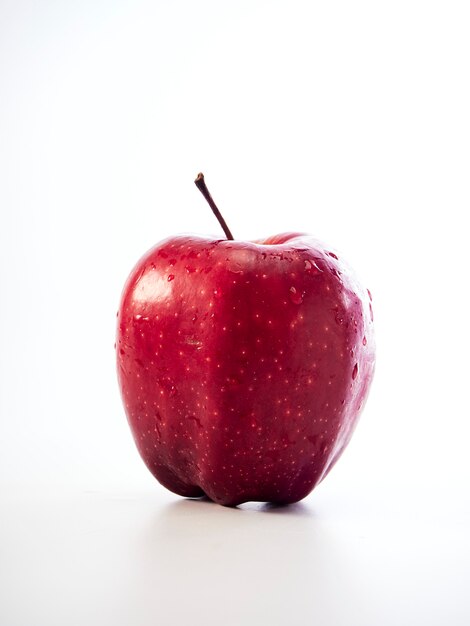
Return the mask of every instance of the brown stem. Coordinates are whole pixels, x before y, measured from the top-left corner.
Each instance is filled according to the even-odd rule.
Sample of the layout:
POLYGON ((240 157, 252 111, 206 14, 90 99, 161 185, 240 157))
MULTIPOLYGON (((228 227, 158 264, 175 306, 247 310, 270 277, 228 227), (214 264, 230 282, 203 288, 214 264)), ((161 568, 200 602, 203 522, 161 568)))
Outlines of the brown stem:
POLYGON ((225 221, 213 199, 207 187, 205 182, 203 173, 199 173, 194 181, 197 187, 204 197, 208 203, 219 222, 228 240, 234 240, 233 236, 225 221))

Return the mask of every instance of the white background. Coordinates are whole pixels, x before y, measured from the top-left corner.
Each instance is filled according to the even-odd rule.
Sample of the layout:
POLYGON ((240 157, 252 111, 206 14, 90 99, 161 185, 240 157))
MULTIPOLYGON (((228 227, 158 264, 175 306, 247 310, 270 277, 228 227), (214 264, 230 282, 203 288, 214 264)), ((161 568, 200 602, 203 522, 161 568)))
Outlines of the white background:
POLYGON ((468 355, 469 349, 468 233, 470 150, 470 13, 467 2, 318 2, 52 1, 0 0, 0 625, 7 626, 194 624, 463 625, 470 622, 470 602, 466 596, 470 571, 468 355), (221 233, 192 182, 201 169, 236 238, 257 238, 288 230, 308 231, 342 251, 373 293, 378 351, 377 372, 370 398, 352 443, 330 477, 301 504, 285 509, 250 504, 236 510, 174 497, 153 480, 135 451, 118 394, 114 361, 115 316, 124 280, 137 259, 158 240, 177 232, 221 233))

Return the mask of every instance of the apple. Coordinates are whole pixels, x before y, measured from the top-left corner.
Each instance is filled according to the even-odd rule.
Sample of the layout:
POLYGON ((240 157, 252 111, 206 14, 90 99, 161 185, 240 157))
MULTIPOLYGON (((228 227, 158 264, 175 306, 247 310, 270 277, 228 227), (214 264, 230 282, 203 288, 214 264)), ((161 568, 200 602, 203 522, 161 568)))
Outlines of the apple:
POLYGON ((234 506, 249 500, 287 504, 302 500, 327 475, 349 442, 363 408, 373 376, 375 360, 371 298, 341 257, 312 237, 297 233, 282 233, 257 242, 234 240, 200 174, 195 181, 225 230, 226 239, 181 235, 162 240, 137 262, 125 285, 118 313, 117 346, 118 379, 127 417, 138 449, 146 465, 159 482, 174 493, 188 497, 206 496, 223 505, 234 506))

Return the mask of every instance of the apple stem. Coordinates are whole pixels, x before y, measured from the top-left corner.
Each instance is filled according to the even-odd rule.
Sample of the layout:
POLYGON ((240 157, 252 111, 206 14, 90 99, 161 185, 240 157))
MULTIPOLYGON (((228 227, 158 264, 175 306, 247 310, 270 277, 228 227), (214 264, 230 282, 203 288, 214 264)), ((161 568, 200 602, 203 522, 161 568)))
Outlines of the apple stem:
POLYGON ((211 208, 214 214, 218 220, 228 240, 234 240, 233 236, 225 221, 213 199, 209 191, 205 182, 203 173, 199 173, 194 181, 197 187, 204 197, 207 202, 211 208))

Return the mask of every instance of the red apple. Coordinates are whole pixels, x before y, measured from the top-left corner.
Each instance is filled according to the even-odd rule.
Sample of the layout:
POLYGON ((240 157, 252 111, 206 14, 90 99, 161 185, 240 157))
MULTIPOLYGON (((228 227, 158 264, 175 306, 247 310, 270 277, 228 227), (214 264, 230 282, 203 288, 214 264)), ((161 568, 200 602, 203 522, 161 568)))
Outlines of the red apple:
MULTIPOLYGON (((119 382, 126 413, 138 450, 152 474, 169 490, 186 497, 206 496, 224 505, 235 505, 248 501, 291 503, 301 500, 325 477, 349 442, 366 399, 374 370, 375 357, 370 294, 362 288, 342 258, 311 237, 292 232, 253 242, 179 235, 162 241, 143 256, 130 275, 124 289, 118 315, 117 352, 119 382)), ((200 174, 196 182, 214 207, 200 174)))

